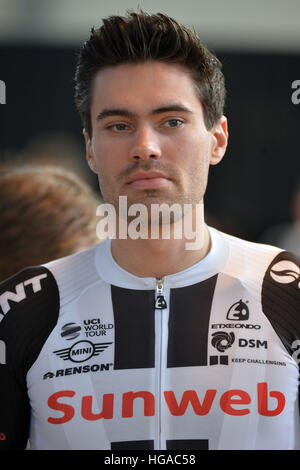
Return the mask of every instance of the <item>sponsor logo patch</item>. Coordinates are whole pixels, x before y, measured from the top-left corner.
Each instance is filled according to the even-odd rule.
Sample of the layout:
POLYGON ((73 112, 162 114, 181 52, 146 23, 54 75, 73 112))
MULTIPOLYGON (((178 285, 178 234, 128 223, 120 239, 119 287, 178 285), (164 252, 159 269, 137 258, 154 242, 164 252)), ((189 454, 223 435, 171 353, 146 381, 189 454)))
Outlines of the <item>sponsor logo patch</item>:
POLYGON ((112 344, 111 342, 103 343, 99 343, 95 344, 87 340, 82 340, 84 341, 79 341, 74 344, 69 348, 66 348, 54 351, 52 352, 64 360, 69 360, 73 362, 78 363, 84 362, 95 356, 97 356, 106 349, 112 344))

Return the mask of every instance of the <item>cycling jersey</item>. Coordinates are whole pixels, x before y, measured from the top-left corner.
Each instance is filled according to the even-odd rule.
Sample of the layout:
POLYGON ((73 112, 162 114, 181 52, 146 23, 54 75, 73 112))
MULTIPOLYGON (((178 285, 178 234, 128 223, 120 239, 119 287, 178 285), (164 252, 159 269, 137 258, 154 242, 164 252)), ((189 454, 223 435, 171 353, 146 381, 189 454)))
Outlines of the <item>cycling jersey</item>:
POLYGON ((300 342, 299 297, 300 268, 292 255, 278 248, 248 242, 209 228, 212 244, 208 255, 200 262, 182 271, 160 279, 138 277, 122 269, 112 258, 109 239, 87 250, 42 266, 26 268, 0 285, 0 449, 24 449, 29 436, 31 449, 87 449, 130 450, 255 449, 300 449, 298 395, 298 351, 300 342))

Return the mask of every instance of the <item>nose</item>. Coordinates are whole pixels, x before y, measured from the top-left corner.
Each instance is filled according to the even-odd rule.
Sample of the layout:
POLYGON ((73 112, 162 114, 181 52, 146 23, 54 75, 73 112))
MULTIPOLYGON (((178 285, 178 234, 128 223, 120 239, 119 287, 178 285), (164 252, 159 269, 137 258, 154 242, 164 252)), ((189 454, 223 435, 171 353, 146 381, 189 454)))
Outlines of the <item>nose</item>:
POLYGON ((156 160, 161 157, 161 149, 154 130, 147 126, 142 126, 136 133, 134 141, 132 146, 130 150, 130 160, 146 160, 151 159, 156 160))

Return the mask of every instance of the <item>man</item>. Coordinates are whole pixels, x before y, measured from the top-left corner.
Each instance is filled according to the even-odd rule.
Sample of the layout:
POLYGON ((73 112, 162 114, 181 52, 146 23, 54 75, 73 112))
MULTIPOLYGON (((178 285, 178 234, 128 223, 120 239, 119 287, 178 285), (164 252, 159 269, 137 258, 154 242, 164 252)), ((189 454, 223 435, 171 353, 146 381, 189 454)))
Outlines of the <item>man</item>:
POLYGON ((29 435, 32 449, 178 449, 299 449, 299 437, 297 339, 299 335, 299 268, 291 255, 277 248, 243 241, 206 226, 202 209, 209 168, 224 157, 228 138, 227 121, 223 113, 225 91, 220 62, 201 43, 196 34, 166 16, 130 13, 127 17, 109 17, 99 30, 95 30, 81 50, 76 75, 76 103, 83 120, 87 159, 92 170, 97 173, 104 201, 116 210, 116 236, 84 252, 18 273, 1 285, 1 338, 6 346, 6 363, 1 366, 1 418, 2 448, 21 448, 29 435), (168 222, 152 215, 152 206, 165 204, 170 207, 176 204, 168 222), (144 212, 140 238, 132 229, 135 204, 144 212), (128 219, 122 208, 124 200, 128 206, 128 219), (166 225, 170 230, 168 239, 162 235, 166 225), (196 240, 190 245, 193 232, 196 240))

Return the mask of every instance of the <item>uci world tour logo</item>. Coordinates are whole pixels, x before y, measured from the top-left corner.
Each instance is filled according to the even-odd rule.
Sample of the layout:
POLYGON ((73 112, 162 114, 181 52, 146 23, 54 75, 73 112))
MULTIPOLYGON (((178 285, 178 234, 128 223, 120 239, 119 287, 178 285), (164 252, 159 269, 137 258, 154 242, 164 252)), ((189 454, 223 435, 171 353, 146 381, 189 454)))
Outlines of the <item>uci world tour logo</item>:
POLYGON ((270 271, 270 275, 273 280, 281 284, 290 284, 294 282, 298 282, 298 288, 300 288, 300 274, 300 269, 298 265, 291 261, 287 260, 282 260, 273 265, 270 271))
POLYGON ((80 335, 81 327, 82 326, 77 325, 73 322, 72 322, 65 324, 61 329, 61 337, 66 339, 67 340, 72 340, 76 338, 80 335))

